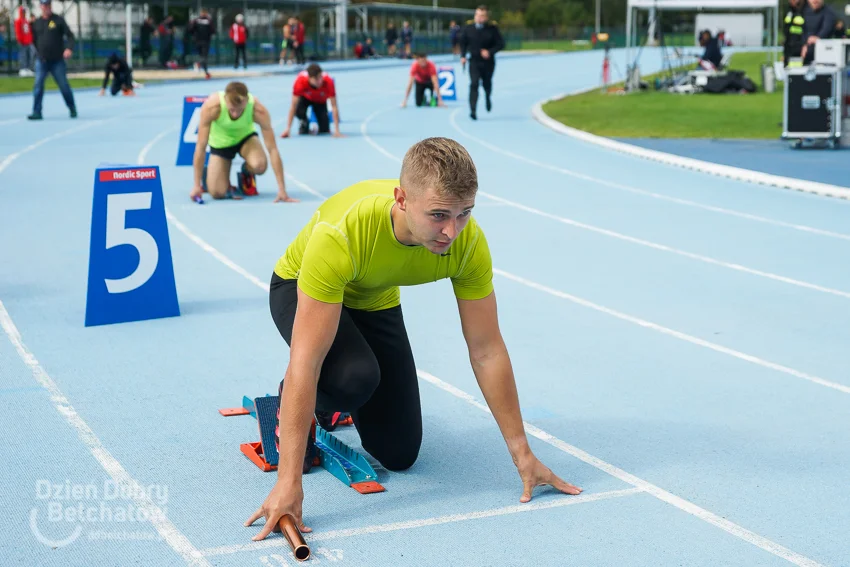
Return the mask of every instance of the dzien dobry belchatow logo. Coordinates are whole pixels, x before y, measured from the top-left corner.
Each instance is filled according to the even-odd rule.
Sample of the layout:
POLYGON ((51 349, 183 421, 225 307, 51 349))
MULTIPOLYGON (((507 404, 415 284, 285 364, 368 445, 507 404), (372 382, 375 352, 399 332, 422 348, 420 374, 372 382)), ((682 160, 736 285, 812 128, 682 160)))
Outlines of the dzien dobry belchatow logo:
POLYGON ((153 484, 146 487, 134 482, 120 483, 108 478, 101 483, 75 483, 68 480, 58 483, 43 479, 35 482, 35 493, 36 505, 30 510, 29 519, 31 531, 39 542, 52 548, 64 547, 73 543, 85 534, 90 540, 101 539, 157 539, 157 534, 151 525, 166 515, 165 506, 169 500, 167 486, 153 484))

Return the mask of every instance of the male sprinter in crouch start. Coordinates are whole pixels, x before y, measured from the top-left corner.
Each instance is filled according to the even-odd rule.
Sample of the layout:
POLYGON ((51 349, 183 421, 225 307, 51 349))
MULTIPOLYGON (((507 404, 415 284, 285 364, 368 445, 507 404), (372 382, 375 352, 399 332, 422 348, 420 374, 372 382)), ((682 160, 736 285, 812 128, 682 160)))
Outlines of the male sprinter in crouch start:
POLYGON ((262 540, 274 530, 283 514, 291 515, 302 532, 309 532, 302 519, 302 475, 310 467, 314 441, 310 434, 314 413, 321 424, 321 413, 350 412, 364 448, 388 470, 397 471, 411 467, 417 459, 422 439, 422 422, 417 373, 400 306, 400 288, 450 278, 458 306, 463 333, 476 379, 504 438, 523 485, 520 502, 529 502, 535 486, 550 485, 567 494, 579 494, 582 490, 560 479, 532 453, 524 429, 511 362, 499 329, 490 253, 483 231, 471 214, 478 187, 477 170, 467 150, 453 140, 439 137, 425 139, 410 147, 404 158, 399 179, 363 181, 342 190, 325 201, 279 259, 270 282, 270 310, 278 330, 290 347, 290 361, 280 388, 278 440, 280 455, 277 481, 264 503, 245 523, 246 527, 265 516, 265 526, 253 539, 262 540))
POLYGON ((257 194, 255 176, 265 173, 268 163, 265 152, 253 125, 259 123, 279 188, 274 202, 298 202, 286 193, 283 166, 277 147, 269 111, 248 90, 244 83, 235 81, 228 84, 224 90, 214 93, 206 99, 201 108, 198 136, 193 160, 194 174, 194 185, 190 195, 191 200, 201 203, 205 188, 214 199, 233 198, 257 194), (230 186, 230 171, 232 161, 238 153, 245 161, 236 187, 230 186), (208 167, 204 167, 207 144, 211 148, 208 167))

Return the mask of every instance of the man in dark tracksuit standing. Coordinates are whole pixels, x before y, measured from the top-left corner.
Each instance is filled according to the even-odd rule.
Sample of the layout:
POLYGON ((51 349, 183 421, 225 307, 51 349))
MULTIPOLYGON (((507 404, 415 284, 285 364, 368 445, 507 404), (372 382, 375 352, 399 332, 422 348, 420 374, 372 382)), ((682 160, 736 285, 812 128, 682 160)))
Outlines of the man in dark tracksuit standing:
POLYGON ((211 78, 207 64, 209 51, 212 37, 216 32, 212 19, 208 11, 204 8, 201 12, 198 18, 194 19, 191 23, 192 34, 200 57, 200 63, 205 73, 207 79, 211 78))
POLYGON ((836 18, 836 15, 830 7, 824 3, 824 0, 810 0, 803 9, 804 25, 804 31, 803 35, 804 43, 801 53, 804 65, 809 65, 813 62, 816 44, 819 39, 826 39, 830 38, 833 32, 836 18))
POLYGON ((48 73, 52 74, 70 112, 71 118, 77 118, 77 113, 74 98, 67 77, 66 60, 72 56, 72 51, 75 44, 75 39, 64 18, 52 13, 51 0, 40 0, 42 16, 35 21, 32 26, 33 40, 37 53, 34 86, 33 90, 34 98, 33 113, 27 117, 31 120, 42 120, 42 104, 44 93, 44 83, 48 73))
POLYGON ((505 43, 495 22, 489 22, 488 8, 482 5, 475 10, 474 23, 468 24, 461 33, 460 46, 461 63, 465 66, 467 51, 470 55, 470 77, 471 81, 469 98, 470 110, 470 116, 473 120, 477 120, 477 108, 479 81, 483 84, 485 93, 486 111, 491 111, 492 78, 495 68, 495 53, 504 48, 505 43))

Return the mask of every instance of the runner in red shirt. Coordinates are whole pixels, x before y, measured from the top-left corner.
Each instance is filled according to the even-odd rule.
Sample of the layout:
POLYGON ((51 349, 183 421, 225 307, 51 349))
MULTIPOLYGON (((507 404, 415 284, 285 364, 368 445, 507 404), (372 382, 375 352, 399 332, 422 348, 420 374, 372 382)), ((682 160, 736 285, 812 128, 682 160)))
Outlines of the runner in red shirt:
POLYGON ((445 106, 442 100, 439 89, 439 83, 435 64, 427 59, 426 53, 416 53, 416 59, 410 69, 410 74, 404 98, 401 107, 406 107, 411 88, 414 83, 416 84, 415 98, 416 106, 420 106, 427 105, 424 98, 426 89, 430 91, 429 100, 436 96, 438 106, 445 106))
POLYGON ((283 138, 289 137, 293 118, 298 117, 300 121, 299 134, 307 134, 309 130, 309 122, 307 116, 307 109, 311 106, 318 125, 318 134, 330 133, 327 103, 330 100, 334 124, 334 137, 342 137, 339 128, 339 115, 334 80, 316 63, 311 63, 306 69, 298 74, 293 86, 293 96, 287 120, 287 126, 281 136, 283 138))

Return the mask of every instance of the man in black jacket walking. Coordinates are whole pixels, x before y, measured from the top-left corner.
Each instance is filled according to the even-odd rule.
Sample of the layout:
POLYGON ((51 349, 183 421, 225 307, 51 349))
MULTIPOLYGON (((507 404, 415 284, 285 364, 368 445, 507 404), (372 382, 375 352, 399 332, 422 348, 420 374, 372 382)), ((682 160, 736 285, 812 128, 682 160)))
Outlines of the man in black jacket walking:
POLYGON ((198 17, 191 21, 188 27, 188 33, 192 34, 200 56, 200 64, 204 71, 206 79, 211 78, 208 68, 208 56, 212 38, 216 31, 212 18, 207 10, 203 9, 198 17))
POLYGON ((71 118, 76 118, 77 114, 73 94, 67 79, 67 72, 65 60, 69 59, 72 55, 75 39, 64 18, 52 13, 51 0, 40 0, 42 16, 35 21, 32 27, 34 44, 37 52, 35 78, 33 93, 34 97, 33 113, 27 117, 31 120, 42 120, 42 104, 44 93, 44 83, 48 73, 52 75, 57 84, 70 113, 71 118))
POLYGON ((492 78, 495 68, 495 54, 505 47, 505 42, 495 22, 490 22, 488 8, 482 5, 476 9, 473 23, 469 23, 462 31, 460 41, 460 48, 461 62, 465 67, 467 51, 470 55, 470 77, 471 81, 469 98, 470 110, 470 116, 473 120, 477 120, 477 107, 479 84, 479 80, 484 87, 486 108, 488 112, 492 109, 491 97, 492 87, 492 78))

